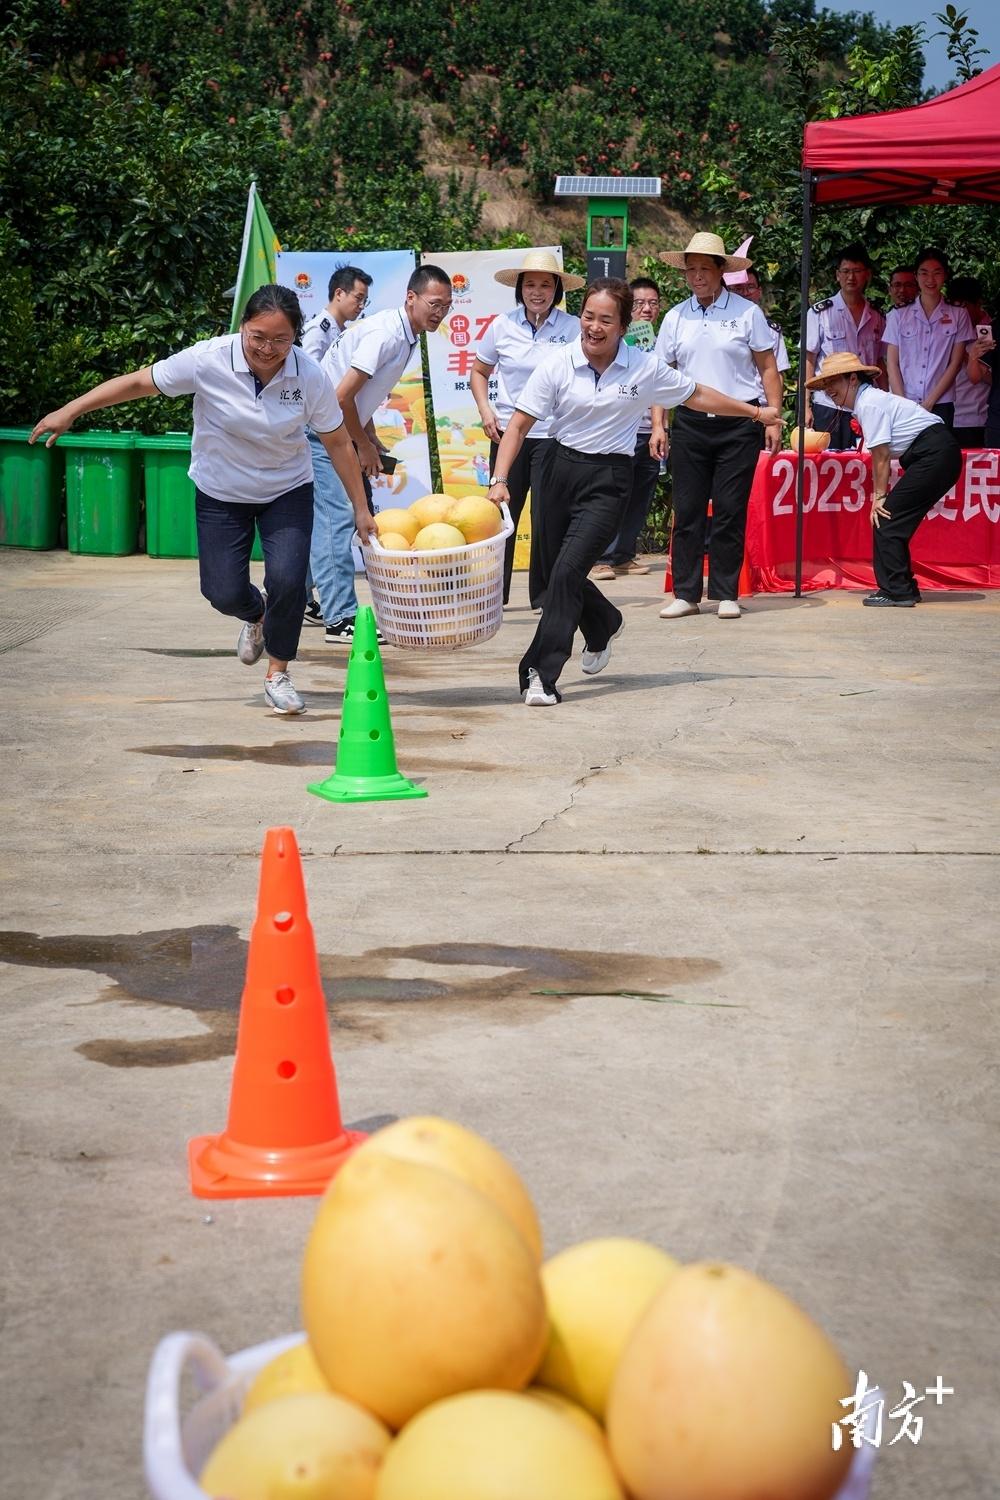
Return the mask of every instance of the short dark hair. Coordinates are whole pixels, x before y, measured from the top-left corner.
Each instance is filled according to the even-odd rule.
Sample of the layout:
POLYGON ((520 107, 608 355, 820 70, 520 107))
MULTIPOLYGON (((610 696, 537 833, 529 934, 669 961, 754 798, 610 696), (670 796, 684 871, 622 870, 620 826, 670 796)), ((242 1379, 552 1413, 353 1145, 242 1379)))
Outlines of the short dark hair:
POLYGON ((303 317, 298 297, 290 288, 276 284, 265 284, 256 290, 249 298, 242 313, 240 324, 241 328, 253 318, 267 313, 280 312, 286 317, 292 327, 294 343, 299 341, 303 324, 303 317))
POLYGON ((981 300, 982 292, 982 283, 978 278, 967 275, 957 275, 949 281, 949 295, 952 300, 958 299, 972 301, 977 303, 981 300))
POLYGON ((631 280, 629 284, 633 293, 641 289, 646 289, 656 293, 657 297, 661 296, 660 288, 655 281, 648 277, 639 276, 631 280))
POLYGON ((627 329, 632 320, 633 300, 633 291, 627 282, 619 278, 600 277, 589 283, 584 290, 581 311, 585 310, 587 303, 592 296, 601 293, 609 295, 615 302, 619 311, 619 319, 622 327, 627 329))
POLYGON ((373 277, 360 268, 350 265, 343 265, 336 268, 330 278, 328 286, 328 301, 332 301, 334 294, 338 290, 348 293, 354 292, 355 282, 360 281, 368 288, 372 285, 373 277))
POLYGON ((845 260, 860 263, 870 270, 873 269, 872 262, 865 246, 859 241, 853 241, 844 246, 837 254, 833 263, 837 270, 845 260))
POLYGON ((432 264, 425 264, 416 268, 409 278, 407 285, 407 292, 422 294, 430 284, 440 283, 447 286, 451 290, 451 277, 444 269, 432 264))
POLYGON ((889 272, 888 277, 889 283, 895 276, 903 274, 915 276, 915 265, 901 265, 894 268, 889 272))
POLYGON ((945 253, 935 246, 927 246, 922 248, 915 258, 914 268, 917 272, 922 264, 930 260, 936 260, 941 264, 946 273, 950 275, 950 264, 945 253))
POLYGON ((753 266, 748 266, 743 276, 747 279, 752 275, 756 280, 758 288, 763 288, 764 282, 758 270, 753 266))
POLYGON ((543 271, 519 272, 515 286, 515 302, 523 305, 523 282, 525 274, 541 274, 550 276, 554 282, 554 293, 551 306, 554 306, 563 299, 563 283, 561 277, 551 272, 543 271))

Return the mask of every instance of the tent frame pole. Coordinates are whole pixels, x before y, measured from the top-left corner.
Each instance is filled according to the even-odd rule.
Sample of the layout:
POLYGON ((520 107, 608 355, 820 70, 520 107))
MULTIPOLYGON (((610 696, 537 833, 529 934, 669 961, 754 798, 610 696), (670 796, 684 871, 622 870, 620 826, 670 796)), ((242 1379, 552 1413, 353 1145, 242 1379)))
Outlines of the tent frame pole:
POLYGON ((794 597, 800 598, 802 594, 802 582, 804 511, 805 397, 807 324, 810 301, 812 222, 815 197, 815 176, 808 168, 802 171, 803 201, 799 352, 797 395, 798 448, 796 481, 795 572, 794 597))

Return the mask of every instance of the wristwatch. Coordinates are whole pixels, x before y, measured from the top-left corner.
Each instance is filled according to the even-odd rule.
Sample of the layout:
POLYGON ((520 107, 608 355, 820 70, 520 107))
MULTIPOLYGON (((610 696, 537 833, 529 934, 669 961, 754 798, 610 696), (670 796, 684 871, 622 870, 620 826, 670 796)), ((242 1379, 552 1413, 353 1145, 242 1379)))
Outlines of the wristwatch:
POLYGON ((491 488, 497 485, 507 485, 507 476, 494 474, 489 477, 489 487, 491 488))

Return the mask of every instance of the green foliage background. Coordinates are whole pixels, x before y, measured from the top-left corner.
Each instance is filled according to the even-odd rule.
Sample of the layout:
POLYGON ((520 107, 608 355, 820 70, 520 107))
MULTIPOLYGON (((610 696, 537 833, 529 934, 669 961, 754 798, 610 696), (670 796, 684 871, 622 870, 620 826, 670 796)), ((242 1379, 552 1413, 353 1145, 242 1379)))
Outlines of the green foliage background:
MULTIPOLYGON (((483 232, 481 188, 469 166, 500 173, 543 205, 558 171, 663 174, 665 199, 691 222, 719 229, 732 243, 754 231, 756 261, 769 277, 774 310, 790 330, 797 318, 800 253, 799 155, 805 118, 907 105, 921 99, 920 27, 888 30, 863 13, 835 17, 806 0, 520 0, 502 7, 482 0, 406 0, 72 0, 12 0, 0 36, 1 315, 8 340, 0 383, 4 422, 27 422, 104 378, 225 328, 229 313, 220 293, 234 281, 249 179, 254 176, 280 239, 290 246, 461 248, 519 241, 483 232)), ((828 261, 834 246, 860 233, 884 269, 929 238, 946 243, 963 270, 982 273, 996 299, 998 219, 995 210, 934 208, 821 215, 815 232, 816 291, 829 288, 828 261)), ((162 402, 99 414, 94 422, 157 431, 188 423, 188 405, 162 402)), ((652 258, 646 266, 668 293, 682 290, 652 258)), ((974 66, 967 31, 956 66, 974 66)), ((582 263, 582 242, 566 244, 569 263, 582 263)), ((961 42, 956 11, 941 20, 961 42)))

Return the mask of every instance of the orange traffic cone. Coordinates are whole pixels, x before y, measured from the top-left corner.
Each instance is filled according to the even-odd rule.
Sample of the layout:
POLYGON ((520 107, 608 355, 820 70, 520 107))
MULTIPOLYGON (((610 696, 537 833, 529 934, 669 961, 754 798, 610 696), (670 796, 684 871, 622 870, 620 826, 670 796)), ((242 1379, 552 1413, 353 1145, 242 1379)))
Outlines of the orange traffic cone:
POLYGON ((321 1194, 336 1171, 365 1134, 343 1129, 313 931, 308 915, 302 867, 293 829, 282 827, 268 830, 264 842, 256 916, 251 930, 227 1125, 223 1134, 193 1138, 187 1146, 192 1194, 206 1199, 321 1194))

